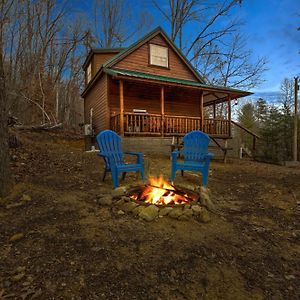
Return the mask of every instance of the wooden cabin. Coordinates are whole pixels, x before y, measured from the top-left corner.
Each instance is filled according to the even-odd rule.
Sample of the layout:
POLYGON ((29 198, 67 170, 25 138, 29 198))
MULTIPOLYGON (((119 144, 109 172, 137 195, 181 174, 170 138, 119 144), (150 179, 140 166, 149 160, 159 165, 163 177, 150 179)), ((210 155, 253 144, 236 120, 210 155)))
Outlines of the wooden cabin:
POLYGON ((201 130, 207 133, 213 138, 227 139, 231 137, 231 101, 251 94, 251 93, 235 89, 207 84, 191 64, 160 27, 158 27, 138 41, 127 48, 91 50, 83 66, 85 77, 86 85, 82 95, 84 99, 85 119, 85 124, 92 124, 95 134, 103 130, 112 129, 122 136, 137 136, 158 137, 181 136, 192 130, 201 130), (216 105, 224 102, 227 106, 227 116, 222 118, 216 117, 216 105), (209 107, 210 115, 204 114, 209 107))

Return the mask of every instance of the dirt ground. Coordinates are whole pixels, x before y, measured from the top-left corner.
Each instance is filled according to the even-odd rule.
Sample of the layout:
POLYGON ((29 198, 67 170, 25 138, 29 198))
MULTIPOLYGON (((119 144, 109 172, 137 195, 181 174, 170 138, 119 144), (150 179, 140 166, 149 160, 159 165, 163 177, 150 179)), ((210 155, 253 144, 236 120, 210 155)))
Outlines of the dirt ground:
MULTIPOLYGON (((15 185, 10 195, 4 199, 0 199, 0 299, 217 299, 300 299, 300 229, 299 225, 300 205, 300 170, 249 161, 231 160, 226 164, 214 161, 211 165, 212 171, 209 180, 211 198, 218 210, 211 214, 211 221, 205 224, 194 221, 179 221, 165 217, 152 222, 143 221, 129 214, 119 215, 115 205, 101 206, 97 200, 100 196, 112 192, 111 176, 101 182, 103 163, 94 153, 83 153, 83 143, 81 139, 63 138, 54 133, 20 133, 22 146, 12 151, 12 167, 15 185)), ((146 172, 151 175, 170 174, 170 162, 169 157, 146 156, 146 172)), ((183 177, 177 176, 176 182, 186 186, 200 183, 200 176, 189 173, 183 177)), ((126 177, 124 184, 138 184, 135 174, 126 177)))

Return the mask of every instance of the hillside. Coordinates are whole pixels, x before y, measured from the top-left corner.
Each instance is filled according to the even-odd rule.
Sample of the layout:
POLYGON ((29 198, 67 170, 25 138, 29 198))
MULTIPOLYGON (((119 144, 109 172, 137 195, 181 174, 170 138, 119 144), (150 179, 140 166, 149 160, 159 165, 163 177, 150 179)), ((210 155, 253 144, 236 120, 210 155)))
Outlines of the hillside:
MULTIPOLYGON (((11 152, 12 161, 11 166, 16 184, 11 194, 0 202, 0 299, 296 299, 300 297, 299 277, 300 261, 299 227, 300 213, 300 170, 249 161, 231 160, 226 164, 213 161, 209 181, 210 197, 215 206, 204 223, 194 219, 183 221, 165 217, 149 222, 140 219, 129 213, 122 213, 116 204, 118 197, 106 203, 102 199, 111 194, 112 188, 110 176, 102 183, 102 161, 93 153, 83 153, 83 141, 70 135, 67 139, 59 134, 26 132, 18 134, 22 144, 11 152)), ((146 172, 151 175, 170 174, 170 161, 168 157, 147 156, 146 161, 146 172)), ((182 178, 178 174, 176 183, 185 186, 197 186, 200 179, 197 175, 187 174, 182 178)), ((123 185, 137 185, 135 175, 128 175, 123 185)))

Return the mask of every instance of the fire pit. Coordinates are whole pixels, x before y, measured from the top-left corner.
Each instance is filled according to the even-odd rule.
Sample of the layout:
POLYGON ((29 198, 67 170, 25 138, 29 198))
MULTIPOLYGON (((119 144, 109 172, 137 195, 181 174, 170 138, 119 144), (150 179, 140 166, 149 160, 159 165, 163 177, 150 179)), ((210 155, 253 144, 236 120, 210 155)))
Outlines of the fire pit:
POLYGON ((163 176, 158 177, 160 178, 152 177, 149 178, 149 183, 143 186, 138 187, 133 190, 130 198, 136 201, 139 201, 151 204, 160 205, 173 205, 186 204, 190 202, 196 202, 199 200, 199 196, 196 192, 189 191, 186 189, 176 187, 164 179, 163 176))
POLYGON ((207 190, 199 187, 198 186, 192 190, 193 186, 189 189, 173 185, 168 182, 161 176, 158 178, 151 177, 148 184, 134 187, 126 191, 126 195, 120 197, 116 204, 118 208, 117 212, 120 216, 128 213, 147 221, 152 221, 166 216, 175 219, 182 221, 187 221, 193 219, 206 223, 210 221, 210 216, 203 201, 209 199, 207 190))

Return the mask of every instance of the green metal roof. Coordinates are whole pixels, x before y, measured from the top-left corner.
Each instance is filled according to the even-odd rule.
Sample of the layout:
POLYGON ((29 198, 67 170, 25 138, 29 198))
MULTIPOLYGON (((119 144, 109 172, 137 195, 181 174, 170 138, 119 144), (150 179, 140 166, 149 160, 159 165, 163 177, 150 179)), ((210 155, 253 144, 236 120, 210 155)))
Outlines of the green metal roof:
POLYGON ((225 92, 234 92, 239 94, 248 95, 253 94, 251 93, 240 90, 222 86, 210 85, 188 80, 181 79, 170 77, 151 74, 128 70, 120 69, 116 69, 104 68, 103 71, 108 74, 112 76, 117 76, 117 75, 134 77, 139 78, 151 80, 160 81, 178 84, 189 86, 219 90, 225 92))

